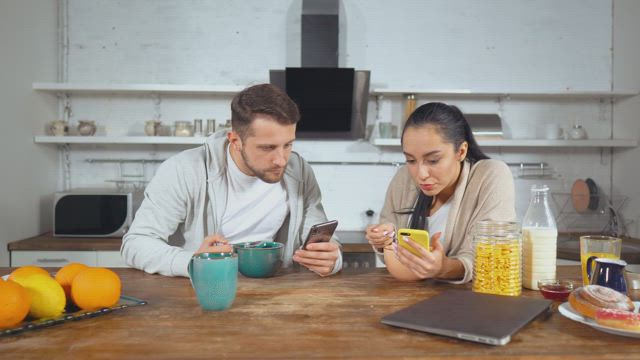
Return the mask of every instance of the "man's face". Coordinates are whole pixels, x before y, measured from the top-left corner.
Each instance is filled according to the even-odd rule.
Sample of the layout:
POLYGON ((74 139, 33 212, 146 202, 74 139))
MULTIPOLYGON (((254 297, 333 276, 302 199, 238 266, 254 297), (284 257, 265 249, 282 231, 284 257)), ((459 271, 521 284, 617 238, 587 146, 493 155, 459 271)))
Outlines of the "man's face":
POLYGON ((279 123, 270 117, 265 115, 257 115, 251 124, 246 136, 243 140, 233 130, 229 136, 231 146, 235 146, 241 156, 243 164, 238 164, 239 168, 248 175, 257 177, 263 181, 269 183, 277 183, 282 179, 292 148, 293 142, 295 138, 296 124, 284 125, 279 123))

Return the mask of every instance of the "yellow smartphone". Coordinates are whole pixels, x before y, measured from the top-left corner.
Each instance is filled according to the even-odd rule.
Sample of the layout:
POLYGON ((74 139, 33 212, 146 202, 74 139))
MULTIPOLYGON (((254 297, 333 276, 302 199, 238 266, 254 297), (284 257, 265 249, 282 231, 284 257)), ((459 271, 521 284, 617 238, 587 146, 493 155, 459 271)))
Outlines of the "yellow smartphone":
POLYGON ((406 236, 414 242, 418 244, 424 248, 428 253, 430 250, 430 245, 429 234, 426 230, 408 229, 399 229, 398 232, 397 237, 399 245, 412 253, 417 256, 421 256, 421 254, 410 245, 402 238, 406 236))

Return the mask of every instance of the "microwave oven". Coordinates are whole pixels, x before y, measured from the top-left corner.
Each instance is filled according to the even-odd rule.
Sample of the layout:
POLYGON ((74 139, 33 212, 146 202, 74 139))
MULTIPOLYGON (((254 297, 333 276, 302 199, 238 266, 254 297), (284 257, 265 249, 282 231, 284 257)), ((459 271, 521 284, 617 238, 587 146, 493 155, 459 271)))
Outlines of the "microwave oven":
POLYGON ((142 200, 142 193, 138 191, 124 191, 90 189, 86 190, 76 190, 65 192, 58 192, 54 193, 53 210, 53 236, 64 237, 119 237, 124 235, 131 225, 134 215, 142 200))

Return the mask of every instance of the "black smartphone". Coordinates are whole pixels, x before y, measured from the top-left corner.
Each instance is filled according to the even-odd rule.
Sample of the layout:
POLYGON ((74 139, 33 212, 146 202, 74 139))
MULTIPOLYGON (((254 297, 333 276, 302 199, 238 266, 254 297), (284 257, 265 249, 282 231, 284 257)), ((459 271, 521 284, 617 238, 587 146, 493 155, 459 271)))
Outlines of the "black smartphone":
POLYGON ((333 220, 318 224, 312 226, 306 239, 302 247, 303 250, 306 250, 308 244, 320 242, 329 242, 338 224, 338 220, 333 220))

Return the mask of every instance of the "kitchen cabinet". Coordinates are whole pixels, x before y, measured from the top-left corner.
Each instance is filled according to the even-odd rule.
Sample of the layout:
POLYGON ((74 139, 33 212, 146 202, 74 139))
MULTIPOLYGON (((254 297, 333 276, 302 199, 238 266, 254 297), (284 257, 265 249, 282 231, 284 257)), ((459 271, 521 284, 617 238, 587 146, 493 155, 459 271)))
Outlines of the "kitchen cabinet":
POLYGON ((16 267, 28 265, 36 265, 42 267, 61 267, 73 262, 80 263, 90 266, 96 266, 97 264, 95 251, 11 251, 11 266, 16 267))
POLYGON ((117 268, 128 267, 122 258, 119 251, 11 251, 11 266, 16 267, 28 265, 35 265, 43 267, 61 267, 73 262, 80 263, 90 266, 117 268))
POLYGON ((15 267, 27 265, 35 265, 45 267, 61 267, 72 262, 77 262, 92 266, 119 268, 128 267, 120 255, 121 238, 88 238, 54 237, 49 233, 8 243, 8 249, 10 253, 11 266, 15 267))

